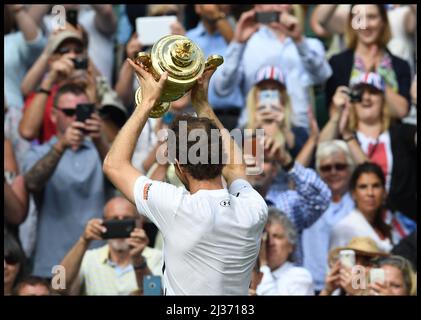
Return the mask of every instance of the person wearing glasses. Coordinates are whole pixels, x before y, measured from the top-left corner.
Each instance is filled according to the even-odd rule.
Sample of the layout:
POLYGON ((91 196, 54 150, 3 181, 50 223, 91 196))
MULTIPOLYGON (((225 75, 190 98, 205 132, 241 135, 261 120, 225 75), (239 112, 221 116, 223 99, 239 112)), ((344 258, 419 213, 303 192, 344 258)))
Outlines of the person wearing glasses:
POLYGON ((328 269, 327 260, 329 248, 329 240, 332 227, 339 221, 352 211, 354 207, 354 203, 348 189, 349 185, 349 181, 355 165, 349 149, 345 142, 338 140, 333 140, 320 143, 317 148, 316 155, 316 169, 321 178, 328 186, 332 194, 331 200, 328 208, 316 222, 309 228, 303 230, 303 266, 311 272, 314 282, 315 291, 318 292, 323 289, 326 275, 328 269))
POLYGON ((406 259, 397 255, 391 255, 393 256, 380 257, 372 261, 373 267, 380 268, 384 271, 385 277, 384 282, 377 281, 369 284, 369 295, 406 296, 417 296, 417 284, 416 275, 414 272, 410 262, 406 259))
POLYGON ((85 224, 89 219, 101 217, 109 186, 106 181, 102 172, 102 162, 109 148, 103 130, 102 121, 95 112, 84 122, 76 121, 76 104, 88 103, 89 99, 83 87, 74 83, 68 83, 59 88, 53 102, 52 120, 57 129, 57 133, 48 141, 40 145, 32 145, 26 155, 23 167, 26 188, 36 199, 38 213, 37 240, 35 245, 34 266, 33 274, 46 278, 52 277, 51 270, 54 265, 58 265, 61 259, 81 234, 85 224))
MULTIPOLYGON (((36 139, 41 143, 48 141, 52 136, 56 134, 56 126, 52 119, 53 101, 58 88, 65 82, 77 81, 83 83, 88 91, 96 90, 91 82, 98 73, 92 63, 87 59, 86 40, 79 33, 69 30, 64 30, 50 36, 49 41, 43 53, 26 75, 22 83, 22 91, 26 97, 23 115, 19 125, 19 133, 25 139, 30 141, 36 139), (34 93, 33 88, 36 88, 34 93)), ((95 102, 96 95, 90 93, 91 102, 95 102)))

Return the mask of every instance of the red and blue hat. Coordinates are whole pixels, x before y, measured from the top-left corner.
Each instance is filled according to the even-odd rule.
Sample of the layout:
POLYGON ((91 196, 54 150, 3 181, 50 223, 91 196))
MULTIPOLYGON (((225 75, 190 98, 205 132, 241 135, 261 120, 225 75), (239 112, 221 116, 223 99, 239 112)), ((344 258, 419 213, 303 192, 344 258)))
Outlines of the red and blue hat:
POLYGON ((384 78, 378 74, 373 72, 368 72, 366 73, 362 73, 357 77, 353 78, 350 82, 350 86, 353 86, 368 85, 382 92, 385 92, 386 85, 385 84, 384 78))
POLYGON ((265 80, 273 80, 278 82, 285 86, 285 78, 283 73, 280 68, 272 65, 268 65, 261 68, 257 71, 255 80, 255 84, 257 84, 265 80))

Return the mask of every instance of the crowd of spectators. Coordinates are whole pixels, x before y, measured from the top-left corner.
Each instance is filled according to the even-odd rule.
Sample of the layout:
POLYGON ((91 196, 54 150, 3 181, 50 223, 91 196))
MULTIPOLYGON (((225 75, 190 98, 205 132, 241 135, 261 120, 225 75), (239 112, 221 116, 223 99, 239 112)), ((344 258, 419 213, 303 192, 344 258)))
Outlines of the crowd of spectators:
MULTIPOLYGON (((138 87, 134 71, 125 59, 152 48, 142 44, 136 29, 136 17, 175 15, 177 20, 171 26, 171 34, 184 35, 196 43, 207 57, 213 54, 223 55, 225 61, 216 71, 209 85, 208 100, 226 129, 264 129, 264 138, 245 137, 263 145, 265 152, 262 173, 246 176, 269 206, 269 215, 249 290, 250 295, 416 295, 417 244, 417 17, 417 5, 356 4, 350 5, 259 4, 253 5, 178 4, 148 5, 64 5, 65 12, 76 13, 76 21, 65 20, 61 27, 57 21, 57 8, 50 4, 9 5, 4 9, 4 295, 149 295, 144 279, 148 276, 161 277, 164 269, 162 235, 153 223, 136 211, 136 207, 119 194, 102 172, 103 161, 116 135, 135 108, 135 92, 138 87), (126 239, 104 238, 106 221, 131 220, 137 224, 126 239), (269 23, 257 22, 255 12, 277 12, 278 20, 269 23), (80 105, 94 107, 88 119, 78 121, 80 105), (64 283, 57 284, 56 266, 65 267, 64 283), (354 252, 352 265, 347 265, 342 252, 354 252), (357 287, 354 277, 362 277, 357 287)), ((194 113, 188 93, 173 103, 165 117, 148 120, 137 143, 131 164, 148 177, 182 187, 171 164, 158 163, 156 156, 161 144, 158 131, 171 125, 171 119, 184 113, 194 113)), ((248 168, 258 165, 256 153, 244 154, 248 168)))

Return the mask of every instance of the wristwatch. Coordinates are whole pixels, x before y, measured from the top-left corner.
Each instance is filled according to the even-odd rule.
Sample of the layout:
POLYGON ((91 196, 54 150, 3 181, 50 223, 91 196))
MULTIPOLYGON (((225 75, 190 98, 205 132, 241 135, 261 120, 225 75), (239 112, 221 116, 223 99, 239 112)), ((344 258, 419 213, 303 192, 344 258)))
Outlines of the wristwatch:
POLYGON ((51 90, 44 89, 40 87, 35 91, 38 93, 43 93, 49 95, 51 94, 51 90))

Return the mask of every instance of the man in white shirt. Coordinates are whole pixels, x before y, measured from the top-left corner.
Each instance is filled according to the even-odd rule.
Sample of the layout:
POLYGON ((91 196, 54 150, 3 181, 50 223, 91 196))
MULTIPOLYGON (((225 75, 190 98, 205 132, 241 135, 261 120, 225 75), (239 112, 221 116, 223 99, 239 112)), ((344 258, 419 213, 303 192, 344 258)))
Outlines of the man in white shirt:
MULTIPOLYGON (((198 81, 191 93, 192 103, 199 118, 188 116, 182 118, 187 124, 186 137, 181 136, 181 130, 175 130, 176 139, 174 144, 167 143, 169 147, 175 146, 177 151, 175 158, 176 173, 187 189, 161 182, 151 180, 144 176, 132 166, 130 160, 138 138, 154 105, 159 100, 168 75, 165 71, 158 82, 146 71, 144 66, 139 66, 128 60, 136 72, 142 89, 142 101, 117 136, 104 162, 104 171, 110 180, 131 202, 136 204, 138 211, 144 213, 162 232, 164 239, 164 295, 247 295, 250 282, 252 269, 258 255, 261 235, 267 218, 267 206, 264 200, 251 186, 246 180, 244 161, 237 165, 232 160, 239 159, 239 149, 217 118, 207 100, 208 83, 215 69, 207 70, 198 81), (202 148, 198 149, 201 155, 198 164, 193 163, 191 157, 183 160, 183 155, 189 155, 198 144, 205 149, 206 159, 202 159, 202 148), (205 139, 200 139, 198 143, 187 142, 187 135, 195 129, 207 135, 205 139), (230 152, 229 160, 225 167, 222 163, 223 150, 230 152), (211 138, 211 129, 219 129, 216 143, 211 138), (226 181, 228 189, 224 188, 222 174, 226 181), (217 163, 215 164, 215 147, 217 147, 217 163)), ((174 121, 173 130, 182 125, 181 121, 174 121)))
POLYGON ((285 214, 275 208, 270 208, 268 220, 260 254, 260 271, 264 274, 261 283, 257 286, 256 295, 314 295, 312 277, 309 271, 305 268, 294 266, 292 259, 292 255, 297 239, 297 233, 292 223, 285 214))

